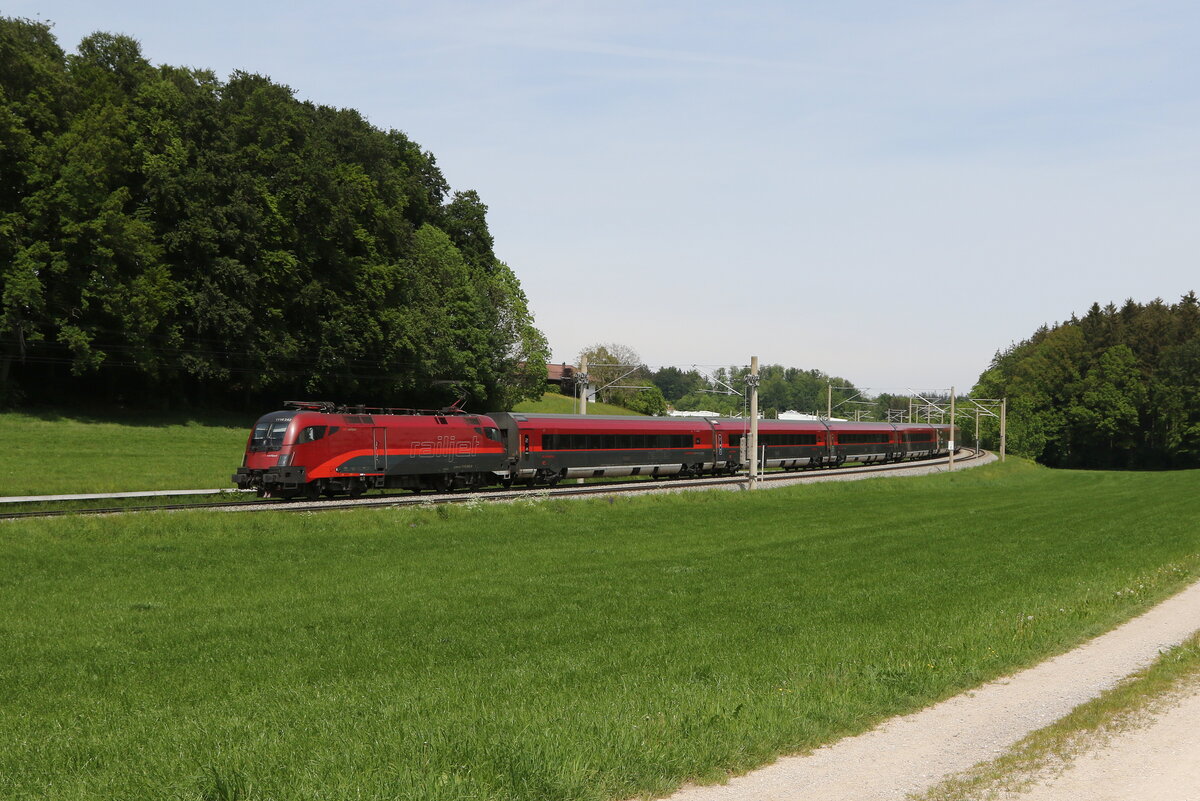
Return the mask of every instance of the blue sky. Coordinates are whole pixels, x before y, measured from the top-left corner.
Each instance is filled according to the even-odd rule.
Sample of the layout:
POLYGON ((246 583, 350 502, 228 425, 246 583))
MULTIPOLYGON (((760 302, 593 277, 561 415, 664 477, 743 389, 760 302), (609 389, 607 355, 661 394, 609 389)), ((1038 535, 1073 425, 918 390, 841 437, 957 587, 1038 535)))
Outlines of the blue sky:
POLYGON ((477 189, 487 204, 498 255, 517 272, 558 361, 571 361, 588 344, 613 341, 633 346, 650 365, 777 363, 834 372, 864 386, 887 391, 971 386, 997 350, 1096 302, 1175 300, 1190 289, 1199 291, 1200 209, 1200 5, 1187 2, 649 2, 362 2, 344 7, 329 3, 16 0, 1 13, 51 21, 65 50, 96 29, 129 34, 152 62, 267 74, 313 102, 359 109, 375 126, 402 130, 434 155, 454 189, 477 189))

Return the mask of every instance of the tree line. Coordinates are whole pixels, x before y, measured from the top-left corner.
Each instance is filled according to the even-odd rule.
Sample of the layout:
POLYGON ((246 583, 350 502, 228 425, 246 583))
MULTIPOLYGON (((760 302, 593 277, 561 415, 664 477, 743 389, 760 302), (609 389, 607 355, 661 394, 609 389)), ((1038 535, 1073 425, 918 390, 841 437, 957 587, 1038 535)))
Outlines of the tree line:
MULTIPOLYGON (((1143 305, 1128 299, 1123 306, 1093 304, 1085 315, 1054 326, 1041 326, 1031 337, 997 354, 971 394, 978 398, 1009 398, 1008 449, 1057 467, 1124 468, 1200 467, 1200 302, 1192 291, 1171 306, 1158 299, 1143 305)), ((994 420, 987 425, 988 443, 995 444, 996 428, 994 420)))
MULTIPOLYGON (((709 371, 668 366, 655 370, 644 364, 635 349, 621 343, 595 344, 581 351, 579 363, 587 357, 589 381, 599 400, 649 415, 664 415, 668 408, 693 411, 704 410, 727 416, 743 416, 749 413, 746 379, 749 374, 749 366, 718 367, 709 371)), ((760 366, 759 409, 765 417, 775 417, 785 410, 825 414, 828 404, 831 385, 835 416, 854 416, 853 407, 848 405, 857 397, 865 401, 851 381, 813 369, 807 370, 773 364, 760 366)), ((883 414, 890 395, 871 401, 870 414, 883 414)), ((570 386, 562 388, 564 393, 571 394, 577 390, 570 386)))
POLYGON ((501 409, 543 391, 548 350, 514 272, 495 256, 484 203, 475 191, 451 191, 433 156, 399 131, 374 128, 356 111, 301 102, 291 89, 260 75, 236 71, 224 82, 208 70, 151 65, 130 37, 96 32, 67 55, 43 22, 0 17, 0 404, 60 402, 79 397, 110 403, 270 406, 291 395, 390 405, 443 405, 460 392, 474 408, 501 409))

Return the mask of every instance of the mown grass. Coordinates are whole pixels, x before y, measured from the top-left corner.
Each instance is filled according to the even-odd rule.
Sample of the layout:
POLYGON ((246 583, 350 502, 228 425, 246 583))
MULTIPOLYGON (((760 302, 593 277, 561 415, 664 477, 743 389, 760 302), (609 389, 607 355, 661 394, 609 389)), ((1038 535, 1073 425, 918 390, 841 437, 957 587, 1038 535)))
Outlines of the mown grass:
POLYGON ((208 488, 232 488, 231 476, 241 463, 247 436, 255 418, 232 416, 111 413, 96 415, 51 412, 0 412, 0 496, 66 494, 145 490, 208 488))
MULTIPOLYGON (((545 393, 539 401, 525 401, 516 405, 513 410, 517 412, 553 414, 574 414, 578 412, 577 399, 556 393, 545 393)), ((641 416, 636 412, 623 407, 605 403, 595 402, 589 402, 588 407, 588 415, 608 415, 641 416)))
POLYGON ((664 792, 688 779, 714 780, 864 728, 1039 660, 1109 628, 1195 578, 1200 566, 1200 472, 1138 474, 1050 472, 1011 460, 1008 464, 922 478, 803 486, 753 493, 710 492, 613 501, 525 501, 513 505, 303 514, 196 513, 0 524, 0 797, 22 799, 342 799, 616 799, 664 792))

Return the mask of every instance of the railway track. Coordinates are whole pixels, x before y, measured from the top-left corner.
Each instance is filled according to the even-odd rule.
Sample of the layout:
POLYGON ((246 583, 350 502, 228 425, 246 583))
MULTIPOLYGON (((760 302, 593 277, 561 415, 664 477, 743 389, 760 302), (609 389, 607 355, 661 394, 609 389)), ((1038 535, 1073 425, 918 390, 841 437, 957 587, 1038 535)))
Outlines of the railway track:
MULTIPOLYGON (((176 511, 200 509, 231 511, 328 511, 349 509, 475 502, 501 502, 533 497, 567 498, 611 494, 640 494, 708 489, 738 489, 746 487, 747 477, 743 474, 738 476, 689 479, 642 479, 582 485, 566 484, 535 489, 503 489, 435 494, 414 494, 410 492, 374 495, 355 499, 330 499, 318 501, 268 501, 260 500, 162 504, 100 508, 69 508, 48 510, 0 512, 0 520, 81 515, 104 515, 160 511, 176 511)), ((841 468, 773 472, 760 474, 759 483, 766 486, 829 480, 847 480, 883 474, 920 474, 946 468, 948 458, 841 468)), ((976 464, 987 456, 986 452, 964 447, 955 459, 955 465, 976 464)))

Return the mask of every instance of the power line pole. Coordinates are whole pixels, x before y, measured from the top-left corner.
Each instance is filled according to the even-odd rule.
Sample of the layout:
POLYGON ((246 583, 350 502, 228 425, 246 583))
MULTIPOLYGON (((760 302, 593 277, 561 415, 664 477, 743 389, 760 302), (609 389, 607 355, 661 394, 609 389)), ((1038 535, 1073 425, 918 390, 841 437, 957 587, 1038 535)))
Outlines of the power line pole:
POLYGON ((749 451, 750 464, 748 482, 748 489, 752 490, 756 489, 758 478, 758 401, 759 361, 757 356, 752 356, 750 374, 747 378, 747 383, 750 393, 750 418, 749 451))
POLYGON ((950 426, 948 443, 949 447, 948 470, 952 471, 954 467, 954 455, 955 443, 954 438, 955 416, 955 388, 952 386, 950 390, 950 426))
POLYGON ((588 373, 588 357, 584 354, 581 358, 580 372, 576 380, 580 382, 580 408, 579 412, 582 416, 587 414, 587 395, 589 386, 588 373))
POLYGON ((1006 397, 1001 400, 1000 427, 1000 458, 1002 462, 1006 459, 1006 421, 1007 399, 1006 397))
POLYGON ((832 417, 832 386, 830 382, 827 386, 827 412, 826 419, 831 421, 832 417))

